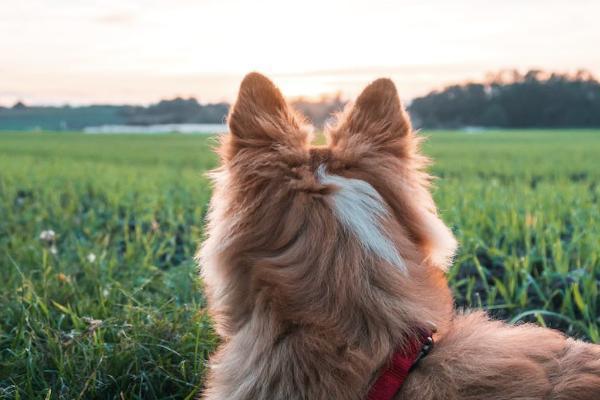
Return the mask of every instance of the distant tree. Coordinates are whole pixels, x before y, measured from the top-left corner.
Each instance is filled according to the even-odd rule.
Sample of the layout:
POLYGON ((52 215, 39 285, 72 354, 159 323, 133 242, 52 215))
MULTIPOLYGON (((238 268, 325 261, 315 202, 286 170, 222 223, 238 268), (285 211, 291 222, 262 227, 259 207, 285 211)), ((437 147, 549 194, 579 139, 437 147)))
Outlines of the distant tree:
POLYGON ((23 110, 27 109, 27 107, 24 102, 20 101, 18 101, 13 105, 12 109, 15 110, 23 110))
POLYGON ((481 116, 479 120, 477 125, 481 126, 494 127, 506 127, 508 124, 508 118, 504 109, 500 105, 496 104, 492 104, 492 105, 486 108, 484 112, 481 116))
POLYGON ((591 73, 581 70, 572 75, 546 72, 539 70, 531 70, 523 75, 514 69, 486 75, 486 81, 482 83, 471 83, 450 86, 441 91, 437 91, 413 100, 409 109, 415 120, 423 127, 447 127, 452 128, 465 126, 524 127, 600 127, 600 84, 591 73))

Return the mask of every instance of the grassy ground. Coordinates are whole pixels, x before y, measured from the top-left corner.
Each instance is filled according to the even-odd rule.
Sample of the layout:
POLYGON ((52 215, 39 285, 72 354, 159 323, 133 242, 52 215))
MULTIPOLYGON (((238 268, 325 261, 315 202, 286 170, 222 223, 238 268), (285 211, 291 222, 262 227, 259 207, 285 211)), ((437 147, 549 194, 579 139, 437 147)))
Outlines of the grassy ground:
MULTIPOLYGON (((210 151, 211 139, 200 136, 91 136, 76 134, 0 134, 0 399, 191 399, 200 387, 207 357, 217 341, 204 310, 204 302, 192 256, 202 236, 202 224, 210 191, 202 173, 216 164, 210 151), (42 241, 39 234, 50 229, 55 232, 54 240, 42 241)), ((437 160, 432 172, 439 176, 435 195, 445 220, 452 226, 462 246, 450 275, 459 306, 483 306, 498 316, 511 321, 536 321, 585 339, 600 342, 598 286, 600 275, 600 160, 600 131, 530 131, 485 133, 433 132, 424 150, 437 160)))

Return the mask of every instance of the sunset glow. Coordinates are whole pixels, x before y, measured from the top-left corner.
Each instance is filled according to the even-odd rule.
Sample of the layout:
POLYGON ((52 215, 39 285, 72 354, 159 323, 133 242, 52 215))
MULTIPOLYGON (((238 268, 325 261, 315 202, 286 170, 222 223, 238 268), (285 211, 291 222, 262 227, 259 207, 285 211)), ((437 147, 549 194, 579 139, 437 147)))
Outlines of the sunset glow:
POLYGON ((483 78, 486 72, 508 68, 572 71, 582 68, 600 74, 600 30, 597 23, 600 3, 592 1, 520 1, 484 2, 472 0, 446 1, 319 1, 287 2, 272 0, 251 2, 238 0, 215 1, 176 0, 172 1, 110 0, 95 2, 76 0, 0 0, 0 105, 8 105, 19 99, 38 104, 76 103, 146 103, 178 95, 198 97, 202 101, 231 101, 243 74, 255 69, 271 76, 289 96, 317 96, 323 93, 341 92, 345 96, 352 96, 367 82, 379 76, 390 76, 396 81, 403 97, 411 98, 448 83, 483 78))

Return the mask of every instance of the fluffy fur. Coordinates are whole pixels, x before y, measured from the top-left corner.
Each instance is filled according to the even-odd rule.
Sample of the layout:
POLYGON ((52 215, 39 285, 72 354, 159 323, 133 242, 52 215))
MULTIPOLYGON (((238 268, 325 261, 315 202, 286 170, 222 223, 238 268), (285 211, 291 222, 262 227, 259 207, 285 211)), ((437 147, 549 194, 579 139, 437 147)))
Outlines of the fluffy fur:
POLYGON ((337 190, 331 195, 332 201, 332 207, 339 221, 347 228, 350 233, 355 235, 357 240, 369 251, 402 270, 406 268, 394 245, 392 240, 382 226, 389 213, 384 201, 374 188, 368 183, 362 180, 327 174, 325 166, 321 165, 317 171, 318 181, 323 184, 336 186, 337 190))
POLYGON ((559 332, 530 325, 511 326, 488 319, 482 312, 456 313, 444 273, 450 262, 457 242, 439 217, 429 191, 430 178, 424 170, 427 160, 418 151, 419 143, 391 81, 383 78, 370 84, 330 131, 328 146, 312 147, 301 119, 290 110, 278 89, 267 78, 253 72, 245 78, 228 120, 230 128, 219 149, 221 167, 213 173, 215 185, 208 225, 208 236, 198 254, 212 315, 223 343, 212 357, 203 399, 364 399, 379 370, 397 348, 420 327, 435 330, 436 346, 407 379, 396 399, 600 399, 600 347, 565 338, 559 332))

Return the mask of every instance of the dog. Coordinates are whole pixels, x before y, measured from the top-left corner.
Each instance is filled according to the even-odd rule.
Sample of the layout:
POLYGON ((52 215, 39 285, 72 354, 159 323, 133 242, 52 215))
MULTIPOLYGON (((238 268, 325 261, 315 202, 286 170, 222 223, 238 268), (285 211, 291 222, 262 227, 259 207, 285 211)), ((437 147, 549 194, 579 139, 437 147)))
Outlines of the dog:
POLYGON ((269 79, 255 72, 244 77, 228 118, 229 133, 222 138, 218 151, 222 164, 210 174, 215 185, 207 222, 207 236, 198 253, 210 311, 222 343, 210 361, 210 368, 202 398, 210 400, 283 399, 463 399, 556 399, 600 400, 600 347, 568 338, 557 331, 528 324, 513 326, 489 319, 482 311, 462 312, 454 310, 453 300, 445 275, 458 245, 451 231, 440 218, 430 192, 431 178, 425 170, 429 160, 419 152, 420 136, 414 132, 391 79, 379 79, 370 84, 328 130, 328 145, 311 147, 311 135, 301 117, 288 107, 280 91, 269 79))

